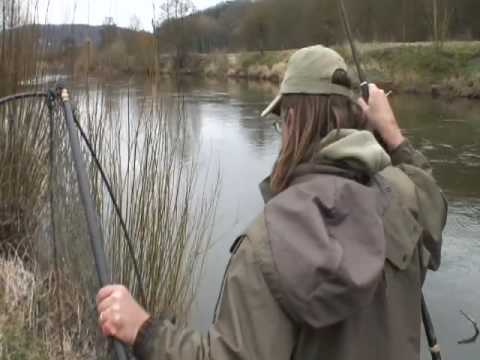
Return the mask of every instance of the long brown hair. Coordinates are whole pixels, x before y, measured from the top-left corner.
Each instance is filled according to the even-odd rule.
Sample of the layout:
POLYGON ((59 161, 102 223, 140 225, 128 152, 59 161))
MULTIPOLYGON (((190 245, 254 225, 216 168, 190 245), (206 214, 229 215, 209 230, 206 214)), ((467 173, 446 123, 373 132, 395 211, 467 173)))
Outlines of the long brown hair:
MULTIPOLYGON (((329 133, 333 130, 342 128, 365 129, 365 119, 359 106, 353 100, 341 95, 319 95, 289 94, 282 97, 281 114, 284 130, 288 127, 288 137, 284 137, 280 153, 273 170, 271 177, 271 187, 274 192, 279 192, 288 187, 293 170, 301 163, 308 162, 314 154, 316 145, 329 133)), ((348 79, 348 85, 350 85, 348 78, 344 78, 342 86, 348 79)))

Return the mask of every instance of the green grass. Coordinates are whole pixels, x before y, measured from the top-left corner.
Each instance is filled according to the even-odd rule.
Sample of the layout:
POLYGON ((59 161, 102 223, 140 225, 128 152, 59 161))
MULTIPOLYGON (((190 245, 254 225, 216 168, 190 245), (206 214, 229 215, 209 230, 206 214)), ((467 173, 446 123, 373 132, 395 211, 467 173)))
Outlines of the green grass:
POLYGON ((0 346, 0 358, 3 360, 48 360, 49 358, 47 349, 45 343, 37 337, 32 335, 30 330, 20 324, 19 324, 12 321, 6 324, 5 324, 1 331, 0 346))
MULTIPOLYGON (((38 327, 31 315, 35 312, 33 300, 40 289, 37 287, 39 284, 32 272, 26 269, 22 261, 18 258, 14 258, 7 260, 0 258, 0 359, 5 360, 47 360, 51 358, 49 355, 49 345, 43 336, 43 331, 48 331, 45 326, 38 327)), ((48 293, 45 288, 42 288, 42 300, 48 293)))
POLYGON ((383 66, 393 72, 397 72, 405 70, 414 71, 418 73, 419 79, 423 79, 427 81, 432 81, 439 80, 446 77, 468 73, 477 72, 480 68, 480 63, 476 63, 475 60, 480 60, 480 47, 449 48, 448 46, 438 49, 432 46, 418 46, 416 47, 410 46, 371 51, 365 54, 364 59, 367 63, 373 60, 380 63, 383 66))
MULTIPOLYGON (((431 43, 417 43, 359 44, 362 57, 362 63, 366 71, 368 78, 376 82, 385 83, 398 91, 414 89, 419 92, 429 92, 433 85, 439 87, 443 95, 450 97, 480 97, 480 87, 477 83, 480 76, 480 42, 447 42, 438 47, 431 43)), ((350 66, 354 66, 351 56, 351 52, 348 46, 344 46, 337 49, 346 59, 350 66)))

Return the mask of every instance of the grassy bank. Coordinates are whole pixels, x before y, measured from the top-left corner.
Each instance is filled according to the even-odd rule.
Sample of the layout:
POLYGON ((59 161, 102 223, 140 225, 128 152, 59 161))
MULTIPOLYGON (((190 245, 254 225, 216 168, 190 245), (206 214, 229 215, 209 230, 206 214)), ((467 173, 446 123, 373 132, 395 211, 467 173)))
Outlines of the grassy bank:
POLYGON ((92 351, 86 346, 81 350, 74 346, 80 336, 85 341, 85 337, 76 317, 75 306, 72 306, 72 317, 75 321, 61 325, 56 322, 58 310, 55 305, 55 293, 58 289, 52 273, 40 275, 37 271, 27 268, 21 259, 15 258, 8 259, 0 258, 0 359, 25 360, 51 360, 68 358, 74 360, 79 359, 92 358, 92 351), (63 341, 59 338, 62 333, 63 341))
MULTIPOLYGON (((400 92, 429 93, 433 92, 446 97, 459 97, 480 98, 480 42, 447 42, 441 48, 437 48, 431 43, 388 43, 358 44, 362 57, 362 63, 370 80, 376 82, 388 88, 400 92)), ((194 54, 190 56, 181 72, 187 74, 193 74, 211 77, 226 77, 270 81, 276 83, 280 82, 286 69, 288 59, 294 50, 275 51, 236 53, 215 53, 206 55, 194 54)), ((164 73, 173 73, 175 69, 171 58, 164 56, 160 63, 160 71, 164 73)), ((335 47, 348 60, 354 72, 349 47, 345 45, 335 47)), ((356 79, 356 74, 352 72, 352 77, 356 79)))
POLYGON ((367 73, 372 81, 383 83, 392 88, 402 92, 425 93, 432 93, 447 97, 457 97, 480 98, 480 42, 448 42, 439 50, 429 43, 394 45, 368 49, 362 53, 367 73))

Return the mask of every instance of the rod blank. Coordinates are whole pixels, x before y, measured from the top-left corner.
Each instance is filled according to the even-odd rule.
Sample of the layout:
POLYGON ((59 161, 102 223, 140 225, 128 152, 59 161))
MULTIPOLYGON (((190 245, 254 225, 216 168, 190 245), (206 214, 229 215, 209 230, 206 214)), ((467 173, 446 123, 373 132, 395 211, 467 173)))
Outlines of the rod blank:
MULTIPOLYGON (((80 144, 73 117, 73 113, 67 89, 62 89, 61 98, 67 127, 70 140, 70 143, 74 165, 76 171, 80 195, 86 218, 90 241, 95 261, 98 278, 102 287, 109 284, 110 278, 103 246, 103 238, 93 200, 90 193, 89 187, 89 183, 85 166, 80 149, 80 144)), ((124 344, 114 338, 113 342, 114 348, 116 354, 117 360, 128 360, 127 352, 124 344)))

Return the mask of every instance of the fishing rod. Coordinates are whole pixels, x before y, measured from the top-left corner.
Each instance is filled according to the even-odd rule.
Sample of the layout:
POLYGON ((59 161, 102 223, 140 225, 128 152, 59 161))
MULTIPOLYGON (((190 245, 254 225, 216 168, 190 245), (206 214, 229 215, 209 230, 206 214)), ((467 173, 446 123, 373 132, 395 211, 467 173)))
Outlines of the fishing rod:
POLYGON ((421 304, 422 322, 423 322, 429 348, 431 354, 432 360, 441 360, 441 350, 435 332, 433 323, 426 303, 425 298, 422 291, 421 300, 421 304))
POLYGON ((348 19, 346 9, 343 0, 339 0, 338 4, 344 29, 350 45, 351 50, 354 63, 355 64, 360 82, 360 87, 363 99, 368 103, 369 97, 369 84, 367 80, 366 76, 360 64, 360 57, 354 42, 350 26, 350 23, 348 19))
MULTIPOLYGON (((365 74, 360 64, 360 58, 356 46, 354 42, 346 9, 343 0, 338 0, 339 13, 343 23, 345 32, 349 42, 352 54, 352 57, 358 72, 362 97, 368 105, 369 95, 369 84, 365 74)), ((422 320, 430 350, 432 360, 441 360, 441 356, 440 347, 435 332, 432 320, 422 290, 421 297, 421 308, 422 320)))

